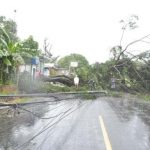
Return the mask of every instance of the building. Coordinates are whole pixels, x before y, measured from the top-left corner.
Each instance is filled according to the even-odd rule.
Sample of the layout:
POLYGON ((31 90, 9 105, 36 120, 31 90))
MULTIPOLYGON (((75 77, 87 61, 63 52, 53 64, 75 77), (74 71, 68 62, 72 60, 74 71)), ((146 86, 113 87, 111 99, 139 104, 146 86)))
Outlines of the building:
POLYGON ((49 77, 47 76, 60 76, 62 75, 69 76, 70 72, 69 74, 69 68, 62 68, 57 65, 53 63, 46 63, 51 60, 50 59, 44 56, 39 56, 41 57, 37 57, 29 58, 25 59, 25 63, 24 65, 20 65, 19 70, 20 73, 26 72, 30 73, 33 79, 34 79, 39 76, 41 75, 49 77))
POLYGON ((30 73, 33 79, 34 79, 38 76, 40 75, 44 75, 44 65, 47 60, 48 62, 48 58, 47 58, 43 56, 37 57, 38 56, 30 58, 25 59, 25 63, 24 65, 20 65, 19 68, 19 72, 21 73, 26 72, 30 73))
POLYGON ((62 75, 69 76, 69 69, 67 68, 62 68, 56 65, 57 64, 49 63, 45 63, 44 66, 44 75, 47 76, 61 76, 62 75))

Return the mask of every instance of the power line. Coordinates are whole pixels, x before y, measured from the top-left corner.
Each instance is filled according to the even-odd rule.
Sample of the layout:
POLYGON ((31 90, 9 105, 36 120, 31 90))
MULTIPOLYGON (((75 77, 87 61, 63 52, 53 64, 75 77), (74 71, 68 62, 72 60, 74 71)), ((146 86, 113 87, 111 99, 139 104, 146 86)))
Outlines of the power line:
POLYGON ((62 115, 59 120, 58 120, 51 124, 47 127, 39 132, 27 141, 19 146, 18 146, 13 150, 17 150, 19 148, 21 150, 20 148, 24 146, 28 143, 32 141, 34 139, 40 135, 44 132, 51 128, 52 127, 56 124, 57 124, 62 120, 71 114, 75 111, 79 109, 79 108, 85 104, 84 102, 83 104, 79 104, 76 109, 73 110, 69 112, 70 109, 69 108, 66 112, 65 111, 63 115, 62 113, 62 115))

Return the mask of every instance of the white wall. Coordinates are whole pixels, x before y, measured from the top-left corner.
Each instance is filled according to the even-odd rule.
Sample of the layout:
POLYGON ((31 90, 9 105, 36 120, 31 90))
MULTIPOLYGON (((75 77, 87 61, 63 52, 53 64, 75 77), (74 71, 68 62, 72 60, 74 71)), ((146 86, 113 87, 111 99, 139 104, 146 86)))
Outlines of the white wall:
POLYGON ((19 72, 21 72, 21 73, 25 71, 30 72, 31 72, 31 66, 29 65, 20 65, 19 68, 19 72))

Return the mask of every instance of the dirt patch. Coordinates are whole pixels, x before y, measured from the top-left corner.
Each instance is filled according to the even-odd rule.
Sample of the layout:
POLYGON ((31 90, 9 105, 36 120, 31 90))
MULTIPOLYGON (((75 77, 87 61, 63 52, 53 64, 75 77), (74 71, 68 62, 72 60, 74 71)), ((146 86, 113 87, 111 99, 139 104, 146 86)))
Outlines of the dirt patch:
POLYGON ((16 94, 17 92, 17 87, 14 85, 1 85, 0 88, 0 94, 16 94))

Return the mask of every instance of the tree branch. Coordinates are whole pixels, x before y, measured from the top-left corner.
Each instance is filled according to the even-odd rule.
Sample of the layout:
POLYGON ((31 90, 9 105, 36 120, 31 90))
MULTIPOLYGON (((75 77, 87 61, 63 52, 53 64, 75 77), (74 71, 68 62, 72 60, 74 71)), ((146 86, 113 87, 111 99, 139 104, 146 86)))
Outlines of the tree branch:
POLYGON ((150 34, 147 35, 141 38, 130 43, 126 46, 124 50, 121 51, 116 61, 117 62, 118 62, 121 56, 128 48, 130 46, 136 43, 141 41, 146 38, 150 36, 150 34))

